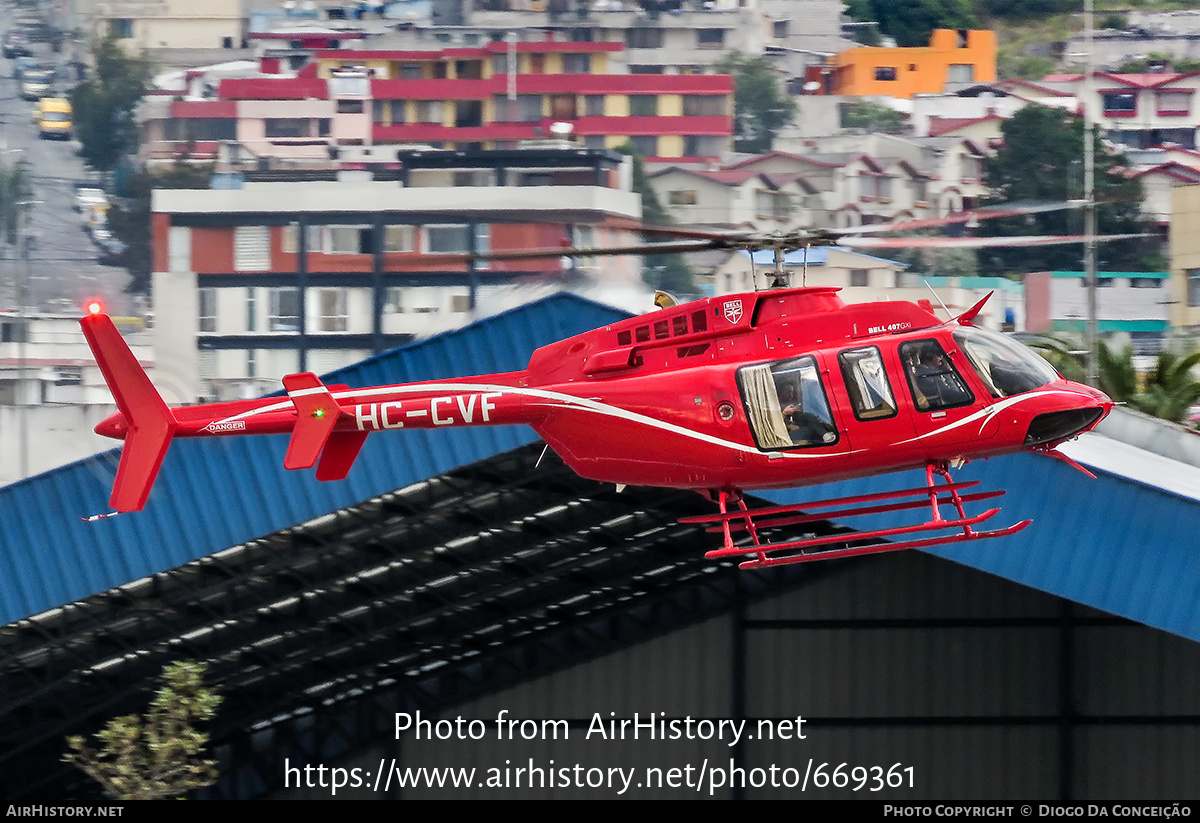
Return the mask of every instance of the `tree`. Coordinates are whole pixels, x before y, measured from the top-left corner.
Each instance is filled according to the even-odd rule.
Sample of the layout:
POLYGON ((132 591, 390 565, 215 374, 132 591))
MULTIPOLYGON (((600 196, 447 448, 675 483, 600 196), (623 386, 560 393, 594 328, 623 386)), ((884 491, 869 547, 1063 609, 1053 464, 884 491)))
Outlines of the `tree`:
POLYGON ((930 35, 934 29, 978 29, 978 22, 970 0, 880 0, 849 0, 847 7, 848 14, 855 20, 877 22, 882 33, 894 38, 899 47, 919 47, 929 45, 930 35))
POLYGON ((84 737, 68 737, 67 742, 71 751, 64 755, 64 761, 75 765, 100 783, 106 795, 123 800, 174 798, 189 790, 210 785, 217 780, 216 762, 202 758, 210 735, 195 729, 194 724, 212 719, 222 699, 202 682, 207 665, 194 662, 175 662, 163 667, 161 683, 145 716, 131 715, 114 718, 96 736, 100 749, 88 747, 84 737))
MULTIPOLYGON (((998 202, 1057 201, 1083 198, 1083 121, 1072 113, 1057 108, 1029 105, 1018 111, 1002 125, 1003 145, 995 155, 983 161, 984 180, 998 202)), ((1099 234, 1134 233, 1140 232, 1141 183, 1125 175, 1126 159, 1107 151, 1097 136, 1094 142, 1097 225, 1099 234)), ((1055 270, 1079 270, 1082 266, 1082 247, 1078 244, 985 250, 980 253, 980 267, 984 272, 1001 273, 1055 270)), ((1082 234, 1083 216, 1079 208, 1026 216, 989 220, 981 224, 980 234, 989 236, 1082 234)), ((1164 263, 1155 243, 1136 239, 1102 244, 1099 250, 1107 270, 1160 270, 1164 263)))
POLYGON ((771 63, 761 57, 750 58, 734 51, 722 59, 715 67, 718 72, 732 75, 734 79, 734 137, 735 149, 740 152, 759 153, 769 151, 777 132, 792 120, 796 109, 794 101, 782 92, 771 63))
POLYGON ((10 167, 0 167, 0 243, 11 245, 17 242, 22 211, 32 196, 32 190, 28 163, 23 160, 10 167))
POLYGON ((906 119, 904 114, 884 104, 868 99, 851 99, 840 105, 840 115, 841 127, 845 129, 862 129, 871 133, 900 134, 904 132, 906 119))
MULTIPOLYGON (((1167 350, 1159 354, 1154 369, 1146 375, 1139 374, 1134 364, 1132 346, 1115 350, 1099 339, 1098 352, 1099 388, 1116 401, 1146 414, 1174 422, 1183 422, 1190 406, 1200 400, 1200 382, 1193 377, 1192 371, 1200 362, 1200 352, 1181 357, 1167 350)), ((1034 337, 1028 344, 1040 353, 1067 379, 1083 383, 1086 379, 1086 352, 1082 351, 1081 341, 1071 335, 1051 334, 1034 337)))
MULTIPOLYGON (((649 286, 677 294, 689 294, 695 291, 693 273, 681 254, 675 254, 657 256, 654 263, 649 263, 643 258, 643 279, 649 286)), ((668 226, 675 222, 668 212, 663 208, 645 172, 643 160, 630 140, 615 149, 620 152, 632 157, 632 190, 641 196, 643 222, 649 225, 668 226)))
POLYGON ((165 171, 135 173, 127 179, 125 187, 127 196, 110 207, 107 216, 109 226, 115 236, 126 246, 116 257, 116 263, 127 269, 132 277, 126 291, 137 293, 149 293, 152 266, 150 241, 151 237, 151 199, 154 189, 207 189, 214 169, 209 165, 198 165, 180 161, 165 171))
POLYGON ((138 102, 149 88, 152 72, 150 61, 145 56, 129 57, 112 36, 93 44, 94 71, 88 79, 76 85, 70 93, 75 133, 81 145, 80 154, 88 165, 100 171, 111 170, 138 145, 138 132, 134 114, 138 102))

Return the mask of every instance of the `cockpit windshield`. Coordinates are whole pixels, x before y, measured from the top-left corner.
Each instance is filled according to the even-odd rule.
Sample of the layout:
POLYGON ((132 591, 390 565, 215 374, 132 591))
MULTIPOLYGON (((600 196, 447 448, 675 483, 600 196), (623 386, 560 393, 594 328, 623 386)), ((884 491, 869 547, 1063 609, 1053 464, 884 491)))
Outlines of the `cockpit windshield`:
POLYGON ((952 335, 993 397, 1001 398, 1033 390, 1059 379, 1057 372, 1044 360, 1035 353, 1019 343, 999 333, 977 327, 961 326, 952 335))

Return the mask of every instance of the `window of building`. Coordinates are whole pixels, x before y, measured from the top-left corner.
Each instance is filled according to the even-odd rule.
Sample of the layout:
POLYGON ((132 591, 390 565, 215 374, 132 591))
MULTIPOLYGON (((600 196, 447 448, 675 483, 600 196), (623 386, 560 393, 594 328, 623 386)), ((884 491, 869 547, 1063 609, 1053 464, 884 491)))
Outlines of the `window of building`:
POLYGON ((722 154, 725 146, 725 138, 709 135, 686 135, 682 138, 684 142, 683 154, 687 157, 717 157, 722 154))
POLYGON ((718 49, 724 47, 725 39, 725 29, 698 29, 696 32, 696 38, 697 48, 706 49, 718 49))
POLYGON ((588 74, 591 70, 591 60, 589 54, 564 54, 562 58, 563 62, 563 73, 570 74, 588 74))
POLYGON ((661 65, 631 64, 629 67, 629 73, 635 75, 660 75, 665 73, 665 67, 661 65))
POLYGON ((414 236, 414 227, 410 225, 386 225, 384 229, 384 252, 408 252, 415 251, 414 236))
POLYGON ((897 78, 897 69, 894 67, 876 67, 874 71, 874 77, 876 81, 895 81, 897 78))
POLYGON ((948 68, 947 78, 950 83, 965 83, 974 82, 974 64, 951 64, 948 68))
POLYGON ((495 113, 495 119, 499 122, 536 122, 542 120, 542 96, 535 94, 518 94, 515 100, 509 100, 506 95, 493 95, 493 109, 495 113))
POLYGON ((1125 92, 1103 92, 1101 95, 1103 107, 1103 111, 1106 116, 1128 116, 1136 113, 1137 105, 1137 97, 1135 93, 1125 92))
POLYGON ((269 228, 265 226, 239 226, 235 228, 234 245, 234 270, 239 272, 252 271, 266 271, 270 269, 270 243, 269 228))
POLYGON ((441 101, 434 101, 423 100, 415 102, 415 121, 419 123, 442 124, 444 119, 444 103, 441 101))
POLYGON ((401 63, 399 67, 399 78, 409 80, 418 80, 423 78, 423 68, 421 63, 401 63))
POLYGON ((186 226, 171 226, 168 233, 168 270, 172 272, 186 272, 191 270, 192 259, 191 250, 191 228, 186 226))
POLYGON ((322 332, 343 332, 347 330, 348 324, 347 301, 347 290, 338 288, 321 288, 315 290, 318 313, 316 330, 322 332))
POLYGON ((656 116, 658 113, 658 99, 657 95, 629 95, 629 110, 631 116, 656 116))
POLYGON ((1185 116, 1189 114, 1191 109, 1192 91, 1165 90, 1157 92, 1156 98, 1157 106, 1157 115, 1162 116, 1185 116))
POLYGON ((483 63, 481 60, 457 60, 455 63, 455 76, 459 79, 482 79, 483 63))
POLYGON ((253 332, 257 330, 257 289, 254 287, 247 287, 246 292, 246 331, 253 332))
POLYGON ((630 138, 635 150, 643 157, 658 157, 658 137, 650 135, 637 135, 630 138))
POLYGON ((852 269, 850 272, 850 287, 865 287, 869 286, 869 270, 865 269, 852 269))
POLYGON ((337 101, 336 106, 336 112, 340 114, 356 114, 363 113, 364 109, 364 101, 353 99, 342 99, 337 101))
POLYGON ((479 100, 461 100, 454 102, 455 119, 454 126, 460 128, 481 127, 483 117, 483 102, 479 100))
POLYGON ((1200 268, 1196 268, 1186 270, 1187 291, 1187 305, 1190 307, 1200 307, 1200 268))
POLYGON ((198 332, 203 333, 215 333, 217 329, 216 317, 217 311, 217 293, 215 288, 201 288, 197 290, 198 306, 198 332))
POLYGON ((370 226, 346 226, 335 225, 325 227, 325 242, 323 250, 329 254, 370 254, 372 245, 371 240, 373 232, 370 226))
POLYGON ((300 294, 298 288, 270 288, 269 293, 269 303, 268 330, 272 332, 298 332, 300 325, 300 294))
POLYGON ((668 192, 668 203, 671 205, 695 205, 697 201, 697 194, 696 190, 677 190, 668 192))
POLYGON ((645 48, 655 49, 663 47, 663 29, 656 27, 626 29, 625 36, 626 48, 645 48))
POLYGON ((310 120, 302 118, 266 118, 265 123, 265 137, 270 138, 301 138, 310 136, 310 120))
POLYGON ((1133 288, 1139 288, 1150 289, 1157 288, 1161 285, 1162 281, 1156 278, 1148 277, 1135 277, 1130 279, 1130 286, 1133 288))
POLYGON ((773 22, 773 37, 777 39, 783 39, 788 37, 789 33, 789 20, 777 20, 773 22))
POLYGON ((722 116, 726 114, 726 100, 724 96, 718 95, 683 95, 682 100, 683 116, 722 116))
POLYGON ((605 99, 604 95, 586 95, 584 98, 584 111, 586 116, 604 116, 605 112, 605 99))
POLYGON ((114 18, 108 20, 108 27, 109 35, 115 39, 129 39, 134 37, 134 20, 130 18, 114 18))
MULTIPOLYGON (((281 248, 284 253, 299 253, 299 223, 291 223, 282 227, 281 248)), ((307 252, 322 252, 321 231, 321 226, 308 225, 307 229, 306 248, 307 252)))
POLYGON ((450 297, 450 312, 455 313, 467 313, 470 309, 470 298, 469 294, 452 294, 450 297))
POLYGON ((462 253, 470 251, 470 226, 466 224, 436 224, 425 226, 426 253, 462 253))

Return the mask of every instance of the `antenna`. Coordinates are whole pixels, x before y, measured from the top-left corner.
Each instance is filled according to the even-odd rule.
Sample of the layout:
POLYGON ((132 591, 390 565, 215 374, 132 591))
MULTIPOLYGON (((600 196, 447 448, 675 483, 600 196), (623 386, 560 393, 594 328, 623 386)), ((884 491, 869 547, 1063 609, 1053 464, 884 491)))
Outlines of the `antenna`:
POLYGON ((922 278, 922 282, 927 286, 949 318, 953 317, 952 313, 941 299, 940 297, 926 279, 922 278))

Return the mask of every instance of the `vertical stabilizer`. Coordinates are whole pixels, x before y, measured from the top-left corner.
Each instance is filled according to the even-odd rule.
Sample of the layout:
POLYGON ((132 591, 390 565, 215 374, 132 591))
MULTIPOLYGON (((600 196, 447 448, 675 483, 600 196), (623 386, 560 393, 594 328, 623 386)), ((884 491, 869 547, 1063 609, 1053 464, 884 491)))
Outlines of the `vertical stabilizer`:
POLYGON ((81 320, 82 329, 127 427, 125 440, 110 501, 111 507, 118 511, 136 511, 143 508, 176 428, 175 418, 124 341, 109 317, 102 314, 91 314, 81 320))

